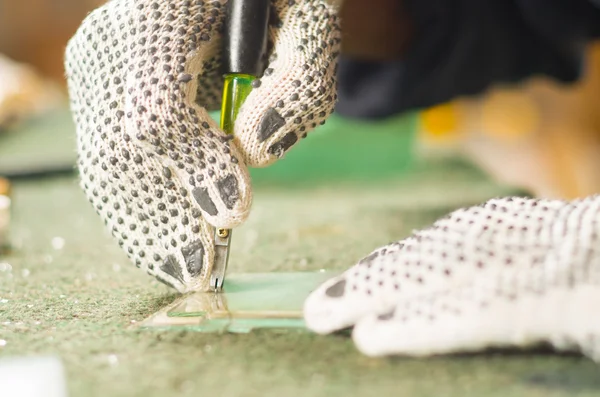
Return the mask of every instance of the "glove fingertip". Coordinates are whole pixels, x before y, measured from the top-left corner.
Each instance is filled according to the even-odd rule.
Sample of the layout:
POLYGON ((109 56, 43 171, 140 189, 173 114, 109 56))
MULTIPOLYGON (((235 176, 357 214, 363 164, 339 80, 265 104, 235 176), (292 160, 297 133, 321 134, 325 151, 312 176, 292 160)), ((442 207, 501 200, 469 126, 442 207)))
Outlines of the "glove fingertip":
POLYGON ((301 137, 300 129, 306 128, 294 124, 292 120, 286 120, 275 107, 269 107, 261 103, 251 103, 247 108, 243 108, 238 119, 240 120, 236 129, 236 142, 238 146, 243 152, 244 160, 247 165, 251 167, 258 168, 269 166, 282 157, 294 146, 298 143, 301 137))
POLYGON ((309 295, 304 304, 303 312, 305 324, 308 329, 318 334, 327 334, 334 331, 329 322, 331 317, 333 314, 327 306, 322 304, 322 297, 320 291, 318 290, 309 295))
POLYGON ((320 334, 328 334, 354 325, 355 320, 360 317, 361 313, 366 309, 365 305, 361 305, 355 300, 356 296, 346 296, 347 279, 343 276, 339 276, 328 281, 308 296, 305 302, 303 311, 306 325, 310 330, 320 334))
POLYGON ((191 192, 193 198, 201 210, 206 221, 215 227, 228 228, 232 228, 238 226, 244 222, 249 215, 252 204, 252 193, 247 175, 238 175, 231 174, 219 179, 212 185, 195 187, 191 192))
POLYGON ((377 324, 379 321, 376 316, 369 316, 358 321, 353 330, 352 335, 353 342, 358 350, 363 354, 372 357, 380 357, 389 354, 385 347, 390 345, 388 343, 390 338, 380 334, 377 329, 377 324))

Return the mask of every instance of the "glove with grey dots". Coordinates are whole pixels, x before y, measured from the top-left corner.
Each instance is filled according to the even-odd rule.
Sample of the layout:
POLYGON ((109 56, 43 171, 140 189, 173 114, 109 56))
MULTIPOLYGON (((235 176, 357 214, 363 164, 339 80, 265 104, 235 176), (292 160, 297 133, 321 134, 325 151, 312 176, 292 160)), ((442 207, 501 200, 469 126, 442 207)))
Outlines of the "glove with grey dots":
POLYGON ((99 215, 132 261, 151 275, 182 292, 207 289, 214 256, 214 227, 232 228, 242 223, 250 211, 252 195, 247 166, 264 167, 280 158, 303 137, 326 119, 333 109, 336 98, 335 70, 340 43, 340 33, 337 14, 339 5, 327 0, 276 0, 272 3, 269 40, 268 66, 239 112, 233 139, 222 132, 206 112, 220 106, 222 81, 220 53, 226 1, 178 0, 112 0, 88 16, 67 46, 65 62, 72 110, 78 134, 78 166, 84 191, 99 215))
POLYGON ((427 229, 413 233, 409 238, 374 251, 342 275, 327 282, 311 294, 305 303, 304 313, 308 328, 323 334, 354 326, 353 338, 359 350, 370 356, 398 355, 419 356, 481 350, 492 347, 526 347, 540 343, 549 343, 557 349, 579 351, 596 361, 600 361, 600 320, 595 308, 600 300, 600 196, 570 202, 514 198, 494 199, 480 206, 458 210, 427 229))

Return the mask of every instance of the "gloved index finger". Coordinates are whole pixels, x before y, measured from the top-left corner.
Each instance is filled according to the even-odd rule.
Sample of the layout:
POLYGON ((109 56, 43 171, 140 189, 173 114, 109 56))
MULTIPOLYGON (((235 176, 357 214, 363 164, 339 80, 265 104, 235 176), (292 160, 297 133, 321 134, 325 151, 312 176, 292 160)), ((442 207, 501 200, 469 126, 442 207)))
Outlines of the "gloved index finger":
POLYGON ((260 80, 254 81, 254 88, 240 110, 235 131, 236 140, 243 153, 245 161, 249 166, 261 167, 269 165, 281 157, 302 138, 319 125, 323 123, 333 110, 336 98, 336 86, 335 73, 340 44, 340 30, 336 7, 323 0, 313 0, 302 2, 290 2, 286 0, 276 0, 272 9, 272 18, 275 22, 269 29, 269 37, 273 45, 269 64, 260 80))
MULTIPOLYGON (((130 65, 134 68, 126 80, 127 94, 125 100, 125 119, 128 131, 135 132, 134 144, 142 147, 161 161, 168 172, 173 173, 187 186, 191 197, 201 210, 206 220, 216 226, 229 228, 239 225, 248 215, 251 204, 250 179, 242 157, 228 135, 219 129, 216 122, 210 118, 206 110, 196 103, 198 78, 202 73, 205 62, 215 56, 218 47, 211 43, 217 32, 212 24, 199 25, 187 15, 190 11, 184 7, 170 9, 167 4, 159 4, 154 12, 149 15, 143 10, 136 9, 132 14, 137 18, 148 18, 150 26, 159 25, 172 26, 172 29, 138 29, 137 33, 131 35, 129 41, 135 50, 131 54, 130 65), (173 42, 182 44, 178 46, 169 45, 173 42), (159 48, 157 42, 166 44, 159 48)), ((214 3, 209 14, 221 21, 224 7, 219 3, 214 3)))

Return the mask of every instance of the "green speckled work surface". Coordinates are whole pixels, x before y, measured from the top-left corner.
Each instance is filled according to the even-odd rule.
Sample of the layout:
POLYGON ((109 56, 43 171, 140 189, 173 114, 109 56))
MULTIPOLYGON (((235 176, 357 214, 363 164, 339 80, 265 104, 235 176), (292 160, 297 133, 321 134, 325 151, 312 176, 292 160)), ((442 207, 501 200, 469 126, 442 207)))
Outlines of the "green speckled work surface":
MULTIPOLYGON (((600 396, 600 371, 596 365, 578 356, 496 353, 426 359, 371 359, 358 354, 347 334, 323 336, 292 330, 259 330, 244 334, 212 334, 187 331, 137 330, 134 325, 177 300, 178 296, 133 267, 105 233, 102 224, 81 193, 74 178, 19 181, 14 187, 13 253, 0 259, 0 340, 0 358, 27 355, 57 355, 65 362, 70 396, 157 396, 312 396, 343 397, 348 396, 475 397, 600 396)), ((256 191, 254 209, 247 223, 236 230, 230 265, 231 273, 273 272, 342 271, 376 247, 408 235, 412 229, 428 224, 448 210, 509 192, 468 170, 444 166, 369 185, 332 182, 326 185, 286 189, 278 185, 261 187, 256 191)))

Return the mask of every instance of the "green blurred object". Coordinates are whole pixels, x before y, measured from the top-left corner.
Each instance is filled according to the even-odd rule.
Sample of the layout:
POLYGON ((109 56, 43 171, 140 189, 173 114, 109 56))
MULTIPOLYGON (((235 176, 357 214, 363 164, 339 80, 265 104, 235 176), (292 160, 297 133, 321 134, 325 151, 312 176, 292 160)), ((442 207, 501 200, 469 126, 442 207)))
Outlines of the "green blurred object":
MULTIPOLYGON (((348 181, 373 182, 403 175, 409 168, 413 159, 412 148, 416 131, 416 114, 410 114, 377 122, 362 122, 346 119, 335 114, 330 117, 325 125, 320 126, 275 164, 267 168, 250 170, 255 185, 285 185, 324 184, 348 181)), ((0 175, 21 175, 72 170, 76 162, 76 146, 74 126, 69 111, 65 110, 38 119, 27 121, 0 135, 0 175)), ((219 121, 219 112, 210 115, 219 121)))
MULTIPOLYGON (((286 184, 325 183, 329 181, 354 181, 373 182, 401 175, 408 170, 413 158, 413 144, 415 139, 417 123, 417 113, 412 113, 376 122, 355 121, 333 114, 324 125, 318 127, 303 140, 281 160, 266 168, 251 169, 251 174, 254 184, 286 184)), ((218 112, 211 116, 219 119, 218 112)))
POLYGON ((22 122, 7 130, 0 133, 0 175, 12 177, 16 176, 60 172, 72 172, 76 162, 76 140, 74 127, 71 114, 67 108, 62 111, 54 112, 41 117, 22 122))
POLYGON ((416 131, 416 115, 411 114, 378 122, 361 122, 350 120, 334 115, 322 126, 313 131, 306 140, 301 141, 296 148, 287 153, 284 159, 267 168, 250 170, 254 183, 296 183, 338 181, 350 181, 373 182, 398 176, 406 172, 411 164, 413 155, 413 143, 416 131))

